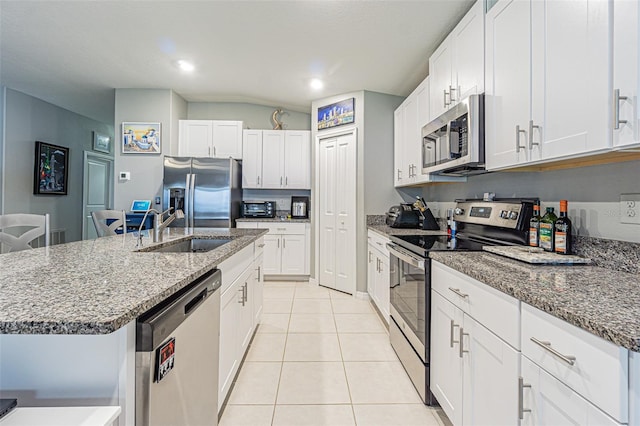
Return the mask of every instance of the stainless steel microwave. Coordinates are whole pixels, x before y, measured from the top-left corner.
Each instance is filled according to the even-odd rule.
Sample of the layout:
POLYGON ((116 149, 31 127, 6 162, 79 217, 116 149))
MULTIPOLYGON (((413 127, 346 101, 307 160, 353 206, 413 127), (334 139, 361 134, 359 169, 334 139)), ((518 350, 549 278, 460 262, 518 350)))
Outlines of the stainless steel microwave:
POLYGON ((464 176, 486 172, 485 167, 484 121, 484 94, 472 95, 462 100, 456 105, 422 128, 422 173, 452 176, 464 176))

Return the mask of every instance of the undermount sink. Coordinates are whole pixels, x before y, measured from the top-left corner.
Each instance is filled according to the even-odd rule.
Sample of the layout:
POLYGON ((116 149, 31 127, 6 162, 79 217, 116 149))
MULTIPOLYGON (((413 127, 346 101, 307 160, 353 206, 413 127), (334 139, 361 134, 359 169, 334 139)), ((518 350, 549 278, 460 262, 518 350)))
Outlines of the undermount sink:
POLYGON ((182 240, 177 242, 155 247, 149 247, 138 251, 145 252, 181 253, 203 253, 217 248, 231 241, 230 239, 212 238, 190 238, 192 239, 182 240))

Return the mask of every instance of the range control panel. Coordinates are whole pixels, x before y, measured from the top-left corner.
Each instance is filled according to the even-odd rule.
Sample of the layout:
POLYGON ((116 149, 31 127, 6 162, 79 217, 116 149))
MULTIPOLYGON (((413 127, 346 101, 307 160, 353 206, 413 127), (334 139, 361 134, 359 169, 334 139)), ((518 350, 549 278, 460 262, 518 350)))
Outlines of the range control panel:
POLYGON ((523 225, 524 220, 528 221, 531 214, 532 206, 531 202, 525 201, 521 202, 509 201, 459 201, 454 210, 454 220, 459 222, 476 224, 513 229, 521 229, 523 225))

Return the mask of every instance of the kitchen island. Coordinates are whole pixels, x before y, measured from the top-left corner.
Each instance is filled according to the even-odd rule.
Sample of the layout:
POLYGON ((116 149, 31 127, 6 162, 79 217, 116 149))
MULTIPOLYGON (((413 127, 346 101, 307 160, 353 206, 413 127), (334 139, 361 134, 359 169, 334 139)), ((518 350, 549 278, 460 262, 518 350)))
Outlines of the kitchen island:
POLYGON ((201 253, 167 253, 138 250, 136 236, 129 234, 77 242, 20 252, 0 255, 0 394, 4 397, 17 397, 21 406, 45 406, 116 405, 122 407, 119 425, 134 425, 135 369, 135 318, 175 293, 209 270, 218 267, 224 271, 222 265, 234 261, 237 254, 249 251, 253 260, 253 244, 267 231, 258 229, 197 229, 169 228, 163 235, 163 243, 153 244, 148 236, 143 237, 143 250, 171 244, 190 237, 224 239, 230 242, 210 251, 201 253))

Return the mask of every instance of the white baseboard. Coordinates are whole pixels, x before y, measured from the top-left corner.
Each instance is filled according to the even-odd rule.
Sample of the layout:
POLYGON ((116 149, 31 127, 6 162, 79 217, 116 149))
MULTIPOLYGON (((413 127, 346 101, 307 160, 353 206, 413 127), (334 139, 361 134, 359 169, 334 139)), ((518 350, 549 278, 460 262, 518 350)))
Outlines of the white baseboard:
POLYGON ((312 277, 310 277, 309 280, 309 284, 315 285, 319 285, 319 284, 316 278, 312 277))
POLYGON ((370 299, 368 292, 367 292, 356 291, 355 295, 353 296, 357 299, 369 301, 370 299))

